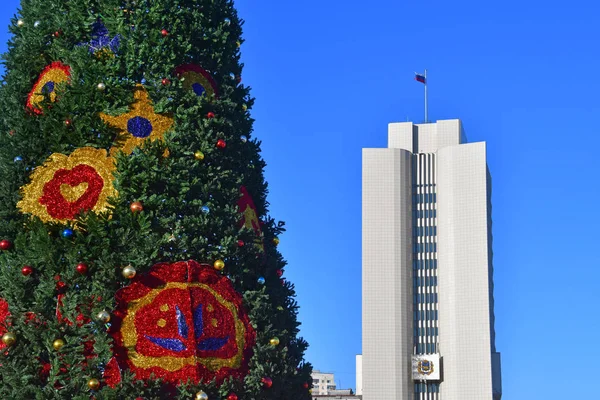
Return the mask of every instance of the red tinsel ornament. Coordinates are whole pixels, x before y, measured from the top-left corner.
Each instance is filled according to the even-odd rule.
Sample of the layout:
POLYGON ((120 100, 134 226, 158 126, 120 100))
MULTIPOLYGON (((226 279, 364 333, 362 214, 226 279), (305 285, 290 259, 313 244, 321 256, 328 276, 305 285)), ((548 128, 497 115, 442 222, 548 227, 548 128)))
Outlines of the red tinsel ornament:
MULTIPOLYGON (((4 299, 0 298, 0 336, 4 335, 7 331, 7 330, 5 326, 5 322, 10 315, 9 309, 9 305, 8 304, 4 299)), ((0 350, 4 350, 7 346, 0 339, 0 350)))
POLYGON ((137 379, 148 379, 153 375, 173 384, 190 379, 194 383, 216 379, 218 383, 229 377, 242 378, 246 375, 256 335, 243 308, 241 295, 236 291, 228 278, 217 273, 210 265, 189 261, 170 264, 164 263, 153 266, 147 274, 137 274, 130 285, 118 291, 116 295, 117 304, 110 331, 115 341, 114 354, 121 369, 131 369, 137 379))

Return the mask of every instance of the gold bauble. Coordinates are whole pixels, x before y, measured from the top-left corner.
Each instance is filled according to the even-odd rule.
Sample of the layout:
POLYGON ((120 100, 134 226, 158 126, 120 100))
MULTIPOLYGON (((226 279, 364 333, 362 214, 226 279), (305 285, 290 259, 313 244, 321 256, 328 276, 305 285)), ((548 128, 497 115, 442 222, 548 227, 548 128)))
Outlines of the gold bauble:
POLYGON ((248 110, 248 106, 245 104, 243 104, 242 107, 243 111, 247 111, 248 110))
POLYGON ((196 400, 208 400, 209 398, 207 394, 203 391, 200 391, 196 393, 196 400))
POLYGON ((17 339, 15 334, 11 332, 6 332, 2 337, 2 341, 5 345, 10 347, 10 346, 14 345, 17 339))
POLYGON ((97 314, 97 319, 102 322, 107 323, 110 321, 111 317, 109 313, 105 310, 102 311, 97 314))
POLYGON ((273 237, 273 242, 275 245, 275 246, 279 245, 280 241, 279 238, 275 237, 274 239, 273 237))
POLYGON ((143 211, 144 208, 143 205, 140 201, 135 201, 130 204, 130 208, 131 212, 135 213, 143 211))
POLYGON ((281 343, 280 342, 279 338, 275 337, 271 339, 269 340, 271 341, 269 341, 272 346, 277 346, 281 343))
POLYGON ((224 269, 225 267, 225 265, 224 261, 219 259, 214 262, 214 268, 220 271, 224 269))
POLYGON ((195 159, 200 161, 204 160, 205 157, 203 152, 199 151, 196 151, 194 154, 195 159))
POLYGON ((100 91, 104 91, 106 89, 106 85, 102 82, 101 82, 97 84, 97 89, 100 91))
POLYGON ((137 271, 136 270, 133 266, 129 265, 125 267, 124 267, 122 271, 122 274, 124 278, 129 279, 133 279, 136 275, 137 271))
POLYGON ((97 390, 100 388, 100 384, 99 380, 95 378, 90 378, 87 383, 88 387, 92 390, 97 390))
POLYGON ((23 19, 19 19, 17 22, 17 26, 19 27, 23 27, 25 24, 25 23, 23 19))
POLYGON ((53 343, 53 348, 57 351, 61 350, 61 348, 65 345, 65 341, 62 339, 55 339, 53 343))

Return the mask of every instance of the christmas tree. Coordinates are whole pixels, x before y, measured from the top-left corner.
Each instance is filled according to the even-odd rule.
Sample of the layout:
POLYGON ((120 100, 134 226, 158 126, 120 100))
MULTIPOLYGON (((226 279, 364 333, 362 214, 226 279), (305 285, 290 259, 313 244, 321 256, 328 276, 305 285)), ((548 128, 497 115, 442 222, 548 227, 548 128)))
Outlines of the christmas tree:
POLYGON ((249 113, 253 103, 248 87, 241 83, 241 22, 231 0, 23 0, 19 14, 13 19, 8 53, 4 55, 5 74, 0 85, 0 356, 0 399, 310 399, 311 366, 302 359, 308 344, 298 336, 297 306, 293 285, 282 277, 285 262, 276 248, 284 225, 269 216, 259 141, 251 137, 253 121, 249 113))

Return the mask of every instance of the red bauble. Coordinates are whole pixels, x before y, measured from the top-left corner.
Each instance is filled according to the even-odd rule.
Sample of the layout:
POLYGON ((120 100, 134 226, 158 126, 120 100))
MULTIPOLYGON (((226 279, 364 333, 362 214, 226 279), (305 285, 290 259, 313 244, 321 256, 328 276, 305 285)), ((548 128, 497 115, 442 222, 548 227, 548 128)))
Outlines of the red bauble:
POLYGON ((238 244, 239 247, 243 247, 245 244, 243 240, 238 240, 237 244, 238 244))
POLYGON ((165 78, 163 78, 162 81, 162 85, 166 85, 165 86, 170 84, 172 82, 169 79, 165 78))
POLYGON ((82 275, 83 275, 87 274, 88 270, 88 266, 84 263, 79 263, 76 267, 76 271, 82 275))
POLYGON ((212 112, 208 112, 207 114, 207 118, 211 119, 215 117, 215 114, 212 112))
POLYGON ((283 273, 284 273, 282 269, 278 269, 276 272, 276 273, 278 277, 282 277, 283 273))
POLYGON ((238 396, 234 393, 231 393, 227 398, 227 400, 238 400, 238 396))
POLYGON ((33 272, 33 268, 31 266, 25 265, 24 267, 23 265, 22 271, 21 269, 22 275, 27 276, 31 275, 33 272))
POLYGON ((263 377, 261 381, 262 382, 264 387, 267 388, 271 388, 273 384, 273 382, 271 378, 267 377, 263 377))
POLYGON ((217 142, 216 146, 221 149, 224 149, 226 147, 226 143, 223 139, 219 139, 217 142))
POLYGON ((304 388, 307 389, 309 388, 309 384, 305 382, 303 385, 304 388))
POLYGON ((161 32, 162 36, 165 36, 166 37, 169 33, 166 29, 162 29, 161 32))
POLYGON ((9 242, 11 241, 5 239, 0 241, 0 249, 5 251, 11 249, 12 247, 12 242, 9 242))

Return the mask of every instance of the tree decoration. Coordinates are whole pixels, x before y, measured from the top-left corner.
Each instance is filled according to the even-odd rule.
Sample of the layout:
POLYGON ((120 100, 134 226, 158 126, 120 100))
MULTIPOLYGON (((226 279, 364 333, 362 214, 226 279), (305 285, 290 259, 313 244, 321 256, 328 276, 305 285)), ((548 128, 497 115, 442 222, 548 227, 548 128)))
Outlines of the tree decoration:
POLYGON ((166 29, 162 29, 161 32, 162 36, 165 37, 169 35, 169 33, 166 29))
POLYGON ((122 274, 124 278, 129 279, 133 279, 136 275, 137 271, 136 270, 133 266, 129 265, 125 267, 124 267, 122 271, 122 274))
POLYGON ((12 247, 12 242, 8 240, 4 239, 0 241, 0 250, 6 251, 11 249, 12 247))
POLYGON ((107 28, 101 21, 96 21, 92 26, 91 40, 87 43, 83 43, 89 48, 89 52, 98 57, 102 55, 114 56, 120 46, 121 36, 117 35, 111 37, 107 28))
POLYGON ((22 199, 17 205, 21 212, 28 213, 40 218, 43 222, 61 222, 72 220, 80 213, 86 211, 103 212, 108 210, 108 198, 118 195, 113 186, 114 159, 108 157, 105 150, 86 147, 75 150, 70 156, 53 153, 43 165, 35 169, 30 178, 31 182, 22 188, 22 199))
POLYGON ((232 393, 228 395, 227 400, 238 400, 238 396, 234 393, 232 393))
POLYGON ((25 24, 25 23, 23 19, 19 19, 17 22, 17 26, 19 27, 23 27, 25 24))
POLYGON ((196 95, 201 96, 205 95, 218 97, 219 95, 217 85, 210 73, 198 65, 192 64, 185 64, 187 65, 182 65, 176 68, 175 72, 182 81, 183 88, 187 90, 192 90, 196 95))
MULTIPOLYGON (((4 299, 0 298, 0 335, 3 335, 7 333, 7 320, 10 315, 9 309, 9 305, 8 304, 4 299)), ((8 346, 3 342, 4 341, 0 342, 0 350, 3 350, 8 346)))
POLYGON ((36 114, 42 114, 41 105, 47 96, 51 102, 55 102, 57 97, 56 92, 58 85, 68 83, 70 79, 71 71, 70 67, 58 61, 56 61, 47 66, 41 73, 28 96, 26 105, 28 109, 36 114))
POLYGON ((111 116, 104 113, 100 113, 100 117, 105 123, 118 129, 120 134, 115 141, 119 144, 110 150, 114 154, 120 150, 128 154, 132 152, 134 148, 139 146, 146 140, 154 141, 163 139, 164 135, 173 125, 173 117, 155 113, 154 109, 147 90, 141 85, 137 85, 134 90, 134 101, 129 112, 118 116, 111 116))
POLYGON ((203 152, 200 151, 196 151, 194 154, 194 158, 199 161, 205 160, 204 159, 205 157, 203 152))
POLYGON ((101 92, 105 91, 106 87, 106 84, 102 82, 101 82, 97 84, 97 87, 98 91, 102 91, 101 92))
POLYGON ((99 380, 95 378, 92 378, 88 380, 87 385, 89 388, 90 389, 94 391, 98 390, 100 387, 100 382, 99 380))
POLYGON ((59 351, 64 347, 65 343, 66 342, 62 339, 56 339, 55 341, 54 339, 53 346, 54 350, 59 351))
POLYGON ((143 211, 144 208, 142 203, 139 201, 135 201, 130 204, 130 209, 132 213, 138 213, 142 211, 143 211))
POLYGON ((221 271, 225 268, 225 264, 224 261, 219 259, 214 262, 214 268, 219 271, 221 271))
POLYGON ((208 400, 209 398, 209 397, 204 391, 200 391, 198 392, 197 392, 195 397, 196 399, 197 400, 208 400))
POLYGON ((264 285, 266 281, 264 277, 263 278, 262 276, 258 278, 257 281, 260 285, 264 285))
POLYGON ((246 187, 242 186, 240 189, 241 195, 238 204, 239 211, 241 215, 240 226, 253 230, 257 238, 256 243, 257 247, 264 253, 263 235, 255 204, 246 187))
POLYGON ((215 116, 216 115, 212 112, 208 112, 207 114, 207 118, 210 119, 214 118, 215 116))
POLYGON ((2 342, 6 347, 10 347, 14 345, 16 342, 17 338, 15 334, 11 332, 6 332, 2 337, 2 342))
POLYGON ((97 314, 97 320, 98 320, 104 323, 108 323, 111 319, 111 316, 105 309, 97 314))
POLYGON ((280 343, 280 342, 279 338, 275 337, 271 339, 270 338, 269 344, 270 342, 270 345, 274 347, 279 345, 280 343))
POLYGON ((268 389, 272 387, 273 383, 272 379, 268 377, 263 377, 261 380, 262 384, 263 382, 263 387, 268 389))
POLYGON ((23 276, 28 276, 32 274, 33 273, 33 269, 31 266, 27 265, 26 265, 22 267, 21 272, 23 276))
POLYGON ((86 275, 88 271, 88 267, 87 264, 83 263, 79 263, 76 267, 76 271, 80 274, 82 275, 86 275))
POLYGON ((66 239, 72 238, 74 234, 74 232, 72 229, 68 228, 65 229, 61 231, 61 236, 66 239))
POLYGON ((218 139, 217 144, 216 142, 216 146, 220 149, 224 149, 226 146, 226 142, 222 139, 218 139))
POLYGON ((152 374, 169 382, 185 381, 189 379, 195 383, 216 379, 221 383, 226 377, 242 378, 247 374, 248 365, 255 339, 255 333, 243 308, 241 295, 236 292, 228 278, 218 275, 212 267, 193 261, 157 264, 147 273, 136 276, 130 285, 118 291, 116 296, 117 306, 112 330, 115 343, 115 355, 122 369, 129 368, 140 379, 148 379, 152 374))
POLYGON ((273 241, 272 239, 274 245, 277 246, 280 244, 280 239, 276 237, 277 238, 273 238, 273 241))

